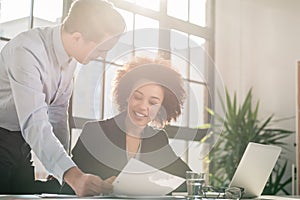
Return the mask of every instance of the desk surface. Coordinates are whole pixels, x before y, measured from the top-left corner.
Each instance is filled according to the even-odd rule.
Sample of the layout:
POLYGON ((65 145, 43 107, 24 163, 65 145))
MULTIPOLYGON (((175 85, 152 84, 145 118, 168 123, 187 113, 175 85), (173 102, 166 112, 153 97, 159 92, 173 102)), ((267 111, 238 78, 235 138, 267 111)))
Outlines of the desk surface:
MULTIPOLYGON (((105 199, 109 200, 116 199, 126 199, 130 200, 134 199, 153 200, 159 200, 157 199, 164 200, 188 199, 183 196, 157 196, 149 197, 151 196, 145 197, 137 197, 131 196, 133 197, 117 196, 104 196, 84 197, 82 198, 71 195, 0 195, 0 200, 22 200, 35 199, 33 200, 39 199, 60 200, 64 199, 69 200, 73 199, 78 200, 82 199, 86 200, 91 199, 101 199, 101 200, 105 199)), ((261 196, 260 198, 256 198, 256 199, 263 200, 285 200, 300 199, 300 196, 261 196)), ((211 198, 207 199, 203 197, 203 200, 212 200, 211 198)), ((225 200, 227 199, 222 199, 225 200)), ((255 199, 250 199, 253 200, 255 199)))
POLYGON ((52 195, 0 195, 0 200, 4 199, 11 200, 15 200, 20 199, 18 200, 39 199, 45 199, 54 200, 58 199, 59 200, 64 199, 68 200, 69 199, 74 199, 78 200, 83 199, 85 200, 90 199, 110 199, 108 200, 117 199, 130 199, 130 200, 134 199, 153 200, 159 200, 157 199, 164 200, 176 200, 180 199, 182 200, 187 199, 183 196, 138 196, 134 196, 130 197, 126 196, 100 196, 86 197, 82 197, 82 198, 71 195, 54 195, 50 194, 52 195))

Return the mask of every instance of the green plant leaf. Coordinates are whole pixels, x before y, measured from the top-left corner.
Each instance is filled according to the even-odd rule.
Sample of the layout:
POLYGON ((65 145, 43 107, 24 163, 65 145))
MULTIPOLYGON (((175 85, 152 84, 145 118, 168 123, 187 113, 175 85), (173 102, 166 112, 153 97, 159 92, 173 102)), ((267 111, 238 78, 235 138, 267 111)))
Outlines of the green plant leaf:
MULTIPOLYGON (((220 135, 219 133, 211 134, 217 136, 218 140, 214 145, 212 150, 209 155, 210 163, 211 181, 211 185, 222 187, 229 183, 242 156, 249 142, 254 142, 264 144, 276 145, 286 149, 287 144, 282 140, 294 133, 293 131, 272 127, 274 115, 272 114, 264 120, 260 120, 258 117, 259 109, 259 101, 253 103, 252 87, 248 92, 244 100, 239 105, 237 99, 236 92, 234 92, 232 99, 226 87, 226 91, 225 100, 221 99, 221 104, 225 117, 223 118, 217 113, 210 109, 206 109, 208 113, 214 117, 216 121, 214 125, 211 125, 213 131, 221 131, 220 135)), ((285 156, 280 156, 280 160, 281 160, 286 161, 285 164, 281 166, 277 164, 272 173, 264 190, 269 194, 275 194, 281 191, 285 193, 286 192, 286 188, 291 182, 291 178, 283 180, 286 169, 286 164, 287 162, 285 156)), ((221 98, 220 92, 218 97, 221 98)), ((276 123, 280 121, 276 119, 276 123)))

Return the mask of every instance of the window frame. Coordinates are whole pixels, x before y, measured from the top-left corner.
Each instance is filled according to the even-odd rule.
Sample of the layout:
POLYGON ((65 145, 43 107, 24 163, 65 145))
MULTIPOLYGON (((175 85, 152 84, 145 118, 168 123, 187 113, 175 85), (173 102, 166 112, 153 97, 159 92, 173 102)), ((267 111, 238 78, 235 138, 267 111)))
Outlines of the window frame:
MULTIPOLYGON (((215 11, 215 0, 208 0, 208 6, 206 10, 206 20, 207 27, 202 27, 189 22, 190 11, 188 11, 188 20, 184 21, 168 15, 167 12, 167 0, 160 0, 160 9, 157 11, 151 10, 125 0, 107 0, 112 3, 113 3, 115 7, 129 12, 135 15, 139 15, 159 21, 159 29, 180 31, 188 34, 188 38, 191 35, 206 39, 205 48, 206 51, 209 55, 212 62, 214 59, 214 53, 215 11)), ((165 128, 169 138, 173 138, 185 140, 187 144, 191 141, 199 141, 208 133, 208 129, 203 129, 172 126, 167 126, 165 128), (178 129, 181 129, 184 133, 179 136, 177 135, 178 129)), ((214 101, 215 97, 214 90, 214 78, 215 80, 214 68, 210 62, 206 62, 207 66, 206 65, 205 76, 208 81, 204 83, 193 80, 191 80, 187 77, 186 81, 204 85, 212 89, 203 96, 205 105, 214 110, 214 101)), ((70 143, 72 140, 72 129, 81 128, 85 122, 93 119, 87 119, 73 116, 73 109, 72 98, 71 96, 69 107, 69 117, 70 139, 70 143)), ((34 0, 30 0, 30 11, 28 25, 28 29, 34 28, 34 0)), ((159 48, 170 50, 170 40, 171 34, 165 38, 159 37, 159 48)), ((63 0, 62 16, 61 21, 63 21, 68 12, 73 0, 63 0)), ((101 109, 101 117, 103 120, 105 111, 104 107, 105 96, 105 78, 103 78, 102 89, 102 94, 100 98, 102 108, 101 109)), ((210 120, 213 120, 208 113, 203 113, 205 122, 214 123, 210 120)), ((11 39, 0 35, 0 40, 6 42, 11 39)), ((110 62, 103 60, 98 60, 99 62, 103 62, 103 66, 105 69, 106 64, 110 64, 110 62)), ((171 57, 168 53, 163 53, 164 57, 167 59, 171 57)), ((189 163, 188 156, 186 154, 186 162, 189 163)), ((69 153, 71 152, 72 143, 70 146, 69 153)), ((133 19, 133 27, 135 27, 135 23, 133 19)), ((190 106, 188 103, 187 105, 188 109, 190 106)), ((186 117, 190 117, 188 113, 186 117)))
MULTIPOLYGON (((136 14, 151 18, 159 21, 159 29, 169 30, 173 29, 179 31, 192 35, 206 39, 206 50, 212 60, 214 59, 214 6, 215 0, 209 0, 209 7, 207 11, 207 27, 202 27, 167 15, 167 0, 160 0, 160 7, 159 11, 155 11, 148 9, 127 1, 113 0, 109 0, 116 7, 123 10, 133 13, 133 19, 134 19, 136 14)), ((199 141, 208 133, 208 129, 204 128, 204 129, 181 127, 169 125, 170 126, 165 127, 167 133, 170 139, 174 138, 186 141, 186 145, 188 145, 189 141, 199 141), (182 134, 178 136, 177 132, 179 128, 184 130, 186 134, 182 134)), ((214 73, 213 66, 206 66, 206 69, 212 69, 205 71, 205 76, 209 82, 204 83, 193 80, 184 80, 186 81, 204 85, 206 86, 209 85, 209 88, 214 88, 214 73)), ((78 117, 74 117, 72 120, 72 106, 70 106, 70 118, 71 124, 70 128, 76 128, 75 124, 80 127, 86 122, 94 119, 86 119, 78 117)), ((204 96, 204 105, 206 105, 213 110, 214 100, 214 91, 207 91, 207 92, 204 96)), ((163 49, 170 49, 170 33, 169 36, 159 40, 159 47, 163 49)), ((104 107, 105 84, 105 78, 103 78, 102 91, 101 100, 100 98, 102 109, 101 117, 103 120, 105 111, 104 107)), ((208 113, 203 113, 205 123, 209 123, 212 119, 208 113)), ((104 60, 99 60, 99 62, 103 62, 103 66, 110 63, 104 60)), ((166 59, 170 58, 170 54, 164 54, 166 59)), ((185 157, 186 162, 189 162, 187 153, 185 157)), ((135 27, 135 21, 133 20, 133 27, 135 27)), ((189 122, 189 114, 187 114, 188 119, 186 120, 189 122)), ((211 65, 210 62, 206 62, 207 65, 211 65)), ((190 106, 188 103, 187 105, 188 109, 190 106)), ((187 111, 188 113, 191 111, 187 111)))
MULTIPOLYGON (((203 27, 167 15, 167 0, 160 0, 160 7, 159 11, 155 11, 150 9, 145 8, 134 3, 128 1, 114 0, 107 0, 112 3, 113 3, 115 7, 136 14, 154 19, 159 21, 159 28, 162 29, 169 30, 173 29, 179 31, 192 35, 206 39, 206 50, 213 61, 214 59, 214 39, 215 9, 214 11, 215 0, 207 0, 208 2, 207 13, 206 11, 207 26, 203 27)), ((85 121, 90 120, 88 119, 73 117, 72 107, 72 97, 70 101, 69 112, 69 124, 70 130, 79 126, 83 125, 85 121)), ((211 89, 214 88, 214 70, 207 70, 205 75, 208 81, 207 83, 197 83, 200 84, 209 85, 211 89)), ((214 91, 209 91, 210 93, 205 95, 204 98, 205 103, 204 104, 213 109, 214 102, 209 101, 209 99, 214 100, 214 91)), ((31 0, 30 8, 29 23, 29 29, 34 27, 34 0, 31 0)), ((62 22, 66 15, 73 1, 71 0, 63 0, 62 22)), ((164 49, 170 49, 170 33, 169 37, 159 40, 159 46, 164 49)), ((102 119, 104 115, 104 91, 100 101, 102 101, 102 119)), ((211 119, 209 115, 205 113, 205 122, 209 122, 211 119)), ((0 41, 8 41, 11 39, 4 37, 0 36, 0 41)), ((104 66, 109 63, 104 60, 99 60, 99 62, 103 62, 104 66)), ((105 87, 105 77, 103 80, 103 92, 105 87)), ((170 58, 170 55, 164 54, 165 58, 170 58)), ((181 139, 191 140, 187 135, 187 138, 183 138, 181 139)), ((200 138, 195 136, 194 140, 198 140, 200 138)), ((189 81, 189 77, 186 81, 194 82, 196 81, 190 80, 189 81)), ((170 133, 170 138, 172 138, 173 133, 170 133)), ((201 134, 203 134, 203 130, 200 130, 201 134)), ((213 68, 212 66, 206 67, 207 68, 213 68)), ((170 129, 170 131, 176 129, 170 129)))
MULTIPOLYGON (((167 15, 167 0, 160 0, 160 7, 159 11, 148 9, 131 2, 122 0, 107 0, 112 3, 113 3, 115 7, 129 12, 135 15, 137 14, 146 17, 159 21, 159 29, 169 30, 173 29, 179 31, 192 35, 206 39, 206 50, 212 60, 214 59, 214 9, 215 0, 206 0, 209 2, 208 4, 206 20, 207 27, 202 27, 189 22, 181 20, 171 16, 167 15)), ((69 113, 70 119, 70 130, 73 128, 77 128, 83 125, 87 121, 95 119, 88 119, 77 117, 73 117, 72 112, 72 101, 70 101, 69 113)), ((194 80, 190 80, 189 77, 184 81, 205 85, 205 86, 209 85, 210 88, 214 88, 214 74, 213 70, 207 70, 205 76, 209 82, 199 82, 194 80)), ((209 93, 205 94, 204 99, 205 103, 204 104, 213 109, 214 91, 209 91, 209 93)), ((100 118, 103 119, 105 110, 104 107, 105 83, 105 78, 103 78, 102 91, 101 100, 100 98, 102 108, 100 118)), ((170 33, 168 38, 164 37, 162 41, 160 36, 159 47, 165 49, 170 49, 170 33)), ((195 141, 199 139, 199 137, 208 129, 202 129, 198 131, 200 134, 194 138, 195 141)), ((210 115, 204 113, 204 121, 207 122, 211 121, 210 115)), ((102 63, 104 67, 111 62, 104 60, 98 60, 102 63)), ((170 55, 164 53, 164 57, 167 59, 170 58, 170 55)), ((192 138, 189 136, 181 139, 191 140, 192 138)), ((174 137, 174 133, 170 133, 170 138, 174 137)), ((67 6, 64 8, 64 12, 68 10, 67 6)), ((211 66, 207 66, 206 69, 214 67, 211 66)), ((136 25, 133 19, 133 27, 136 25)), ((70 2, 72 0, 65 0, 66 2, 70 2)), ((64 5, 69 5, 71 4, 64 3, 64 5)), ((190 107, 188 103, 186 107, 190 107)), ((209 65, 208 61, 206 65, 209 65)), ((188 129, 194 129, 186 127, 188 129)), ((176 129, 170 129, 171 131, 176 129)))

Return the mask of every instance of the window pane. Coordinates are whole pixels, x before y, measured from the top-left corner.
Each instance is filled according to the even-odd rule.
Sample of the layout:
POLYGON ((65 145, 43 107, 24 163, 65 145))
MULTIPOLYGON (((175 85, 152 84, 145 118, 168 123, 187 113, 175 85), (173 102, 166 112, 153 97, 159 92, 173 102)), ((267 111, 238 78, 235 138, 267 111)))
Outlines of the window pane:
POLYGON ((133 47, 133 20, 134 16, 133 13, 120 9, 117 10, 121 13, 126 23, 126 32, 122 34, 119 40, 113 48, 109 51, 108 52, 106 57, 106 61, 111 61, 118 64, 123 63, 124 57, 120 58, 118 57, 126 52, 128 52, 132 51, 133 47))
POLYGON ((125 60, 126 62, 128 59, 128 53, 132 52, 133 46, 133 31, 129 31, 123 34, 122 35, 119 40, 114 47, 110 50, 108 52, 105 59, 107 60, 105 61, 110 61, 117 64, 123 64, 125 60))
POLYGON ((167 3, 167 14, 170 16, 186 21, 188 20, 188 0, 168 0, 167 3))
POLYGON ((34 3, 34 14, 33 12, 34 18, 34 27, 41 26, 55 25, 60 23, 61 21, 62 15, 63 1, 59 0, 35 0, 34 3))
POLYGON ((135 17, 135 29, 151 28, 158 29, 159 27, 159 22, 156 20, 151 18, 136 14, 135 17))
POLYGON ((147 8, 155 11, 159 11, 160 1, 158 0, 136 0, 136 4, 145 8, 147 8))
POLYGON ((134 43, 135 47, 158 47, 159 37, 159 32, 158 27, 159 29, 159 25, 158 21, 150 18, 139 15, 136 15, 135 18, 135 36, 134 43))
POLYGON ((178 117, 176 121, 171 121, 170 124, 171 125, 183 127, 187 127, 188 125, 188 120, 187 122, 189 110, 188 105, 189 104, 188 99, 189 98, 188 95, 188 82, 186 81, 184 81, 184 89, 187 95, 187 97, 184 102, 184 105, 183 106, 181 115, 179 116, 178 117))
POLYGON ((102 84, 103 78, 102 80, 103 70, 103 62, 92 61, 86 65, 79 65, 80 68, 77 73, 75 79, 73 97, 73 116, 85 118, 90 119, 100 119, 101 115, 101 110, 102 106, 101 101, 103 88, 102 90, 102 84))
POLYGON ((194 171, 199 172, 205 172, 207 173, 209 171, 208 166, 209 168, 209 164, 207 160, 205 160, 205 158, 208 154, 210 149, 209 148, 209 144, 205 143, 201 143, 197 141, 190 141, 188 145, 188 164, 190 168, 194 171))
POLYGON ((1 23, 4 22, 15 20, 26 17, 28 17, 30 10, 31 0, 1 0, 1 17, 0 21, 1 23))
POLYGON ((114 104, 112 92, 113 92, 113 82, 117 71, 120 67, 117 66, 112 64, 110 64, 106 66, 105 75, 105 89, 104 96, 105 94, 104 103, 104 119, 110 118, 115 116, 115 115, 119 113, 119 112, 114 104))
POLYGON ((0 32, 3 37, 11 38, 18 34, 19 33, 29 29, 29 19, 31 0, 1 0, 0 21, 0 32))
POLYGON ((189 20, 190 22, 200 26, 205 27, 206 25, 206 8, 207 0, 190 0, 190 7, 189 20))
POLYGON ((123 0, 131 3, 134 3, 136 1, 134 0, 123 0))
POLYGON ((191 35, 190 36, 189 44, 191 48, 196 47, 200 47, 198 46, 204 47, 204 45, 206 41, 205 39, 197 36, 191 35))
POLYGON ((145 49, 135 50, 135 55, 139 57, 143 57, 156 58, 158 54, 158 49, 156 48, 149 48, 145 49))
POLYGON ((206 59, 208 55, 204 49, 203 48, 206 40, 202 38, 191 35, 190 38, 189 42, 190 48, 190 59, 192 66, 191 64, 190 71, 190 79, 193 80, 202 82, 206 82, 205 77, 206 59))
POLYGON ((172 64, 176 67, 183 77, 183 78, 187 78, 188 66, 188 62, 186 58, 188 58, 188 35, 185 33, 179 31, 173 30, 171 30, 170 40, 171 54, 171 58, 172 64))
POLYGON ((190 110, 189 117, 189 127, 192 128, 198 127, 204 123, 204 104, 205 106, 204 98, 204 94, 205 86, 201 85, 202 84, 192 83, 192 81, 189 85, 188 102, 189 100, 189 112, 190 110))
POLYGON ((179 54, 183 52, 178 53, 178 51, 172 50, 171 59, 172 66, 181 74, 184 79, 188 78, 187 77, 188 68, 189 64, 187 60, 179 54))
POLYGON ((134 19, 133 13, 126 11, 122 9, 117 9, 120 14, 121 14, 124 19, 126 23, 126 30, 128 31, 133 30, 133 17, 134 19))

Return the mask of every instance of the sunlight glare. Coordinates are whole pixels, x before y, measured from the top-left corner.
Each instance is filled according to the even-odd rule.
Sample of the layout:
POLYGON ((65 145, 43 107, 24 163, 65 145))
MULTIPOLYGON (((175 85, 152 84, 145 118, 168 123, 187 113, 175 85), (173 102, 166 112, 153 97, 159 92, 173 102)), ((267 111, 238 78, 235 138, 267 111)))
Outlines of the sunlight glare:
POLYGON ((205 27, 206 25, 206 8, 207 0, 190 0, 190 9, 189 18, 190 22, 200 26, 205 27))
POLYGON ((136 0, 136 4, 145 8, 147 8, 155 11, 159 11, 160 5, 160 0, 136 0))
POLYGON ((30 13, 30 9, 29 4, 30 6, 30 0, 1 0, 0 24, 5 22, 10 21, 21 18, 28 17, 30 13), (17 5, 19 6, 16 6, 17 5))
POLYGON ((182 20, 187 21, 188 19, 188 1, 186 0, 168 0, 167 3, 167 14, 170 16, 175 17, 182 20))
MULTIPOLYGON (((0 23, 6 22, 26 17, 29 17, 30 13, 31 0, 1 0, 1 8, 0 23)), ((60 18, 62 14, 62 4, 61 0, 35 0, 34 3, 34 17, 46 20, 53 22, 57 22, 60 18)))

